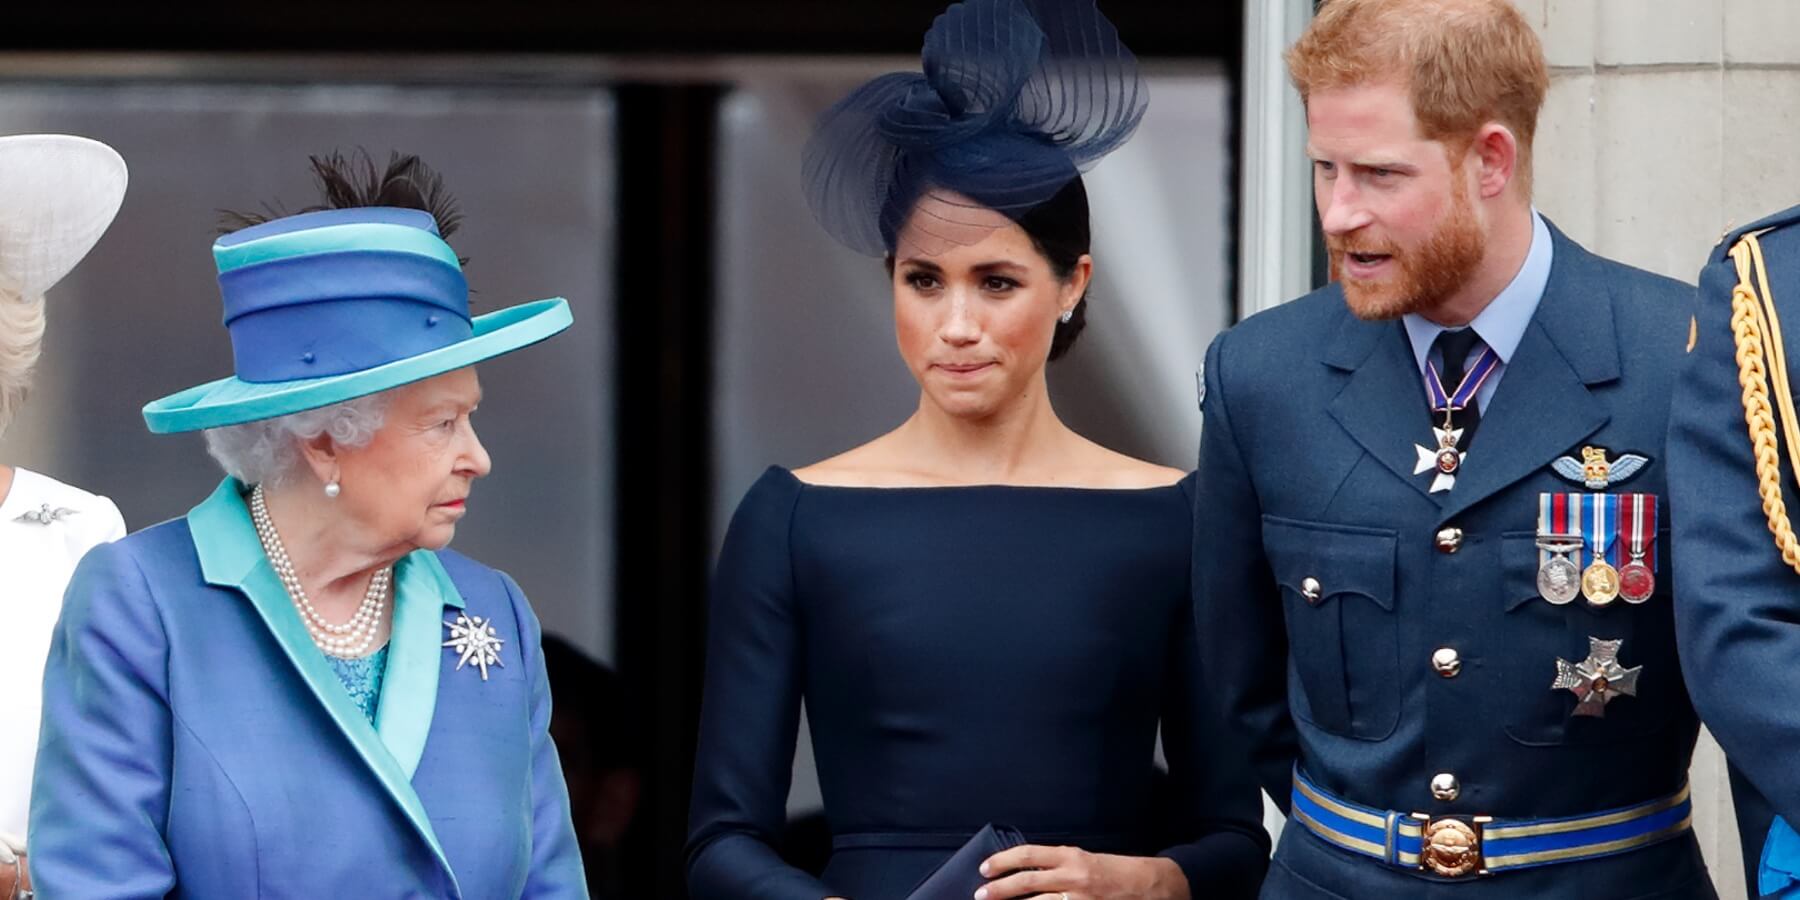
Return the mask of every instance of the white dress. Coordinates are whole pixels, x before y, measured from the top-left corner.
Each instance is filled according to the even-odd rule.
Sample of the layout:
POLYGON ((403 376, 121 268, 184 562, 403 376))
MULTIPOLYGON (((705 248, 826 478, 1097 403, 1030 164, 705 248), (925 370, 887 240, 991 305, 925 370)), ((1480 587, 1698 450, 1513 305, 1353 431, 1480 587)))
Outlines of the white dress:
POLYGON ((79 559, 93 546, 118 539, 125 534, 123 519, 114 502, 25 469, 16 469, 12 487, 0 504, 0 833, 19 839, 25 836, 33 765, 39 730, 42 678, 52 632, 59 616, 65 588, 79 559))

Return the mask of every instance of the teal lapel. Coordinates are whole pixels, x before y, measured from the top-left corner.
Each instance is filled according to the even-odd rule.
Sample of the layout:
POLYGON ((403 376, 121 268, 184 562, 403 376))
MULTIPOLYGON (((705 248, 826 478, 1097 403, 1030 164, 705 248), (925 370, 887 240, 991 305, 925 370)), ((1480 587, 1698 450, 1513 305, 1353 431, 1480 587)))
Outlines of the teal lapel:
POLYGON ((401 559, 395 566, 395 616, 387 666, 377 714, 377 732, 409 780, 416 770, 428 736, 435 709, 442 658, 443 613, 446 606, 461 610, 465 604, 435 553, 418 550, 401 559))
MULTIPOLYGON (((422 752, 423 734, 429 727, 435 697, 436 665, 431 665, 429 698, 419 711, 395 712, 394 733, 404 735, 411 761, 403 766, 349 696, 305 628, 287 592, 266 559, 242 495, 245 489, 241 483, 228 477, 210 497, 188 513, 188 521, 204 578, 212 585, 239 590, 250 600, 290 661, 346 737, 408 817, 454 883, 456 879, 409 777, 419 758, 414 743, 422 752)), ((430 604, 404 603, 397 605, 389 679, 399 676, 400 687, 383 686, 380 718, 385 721, 390 707, 418 704, 420 637, 426 622, 432 630, 427 640, 436 643, 438 609, 413 610, 430 604)), ((443 575, 434 555, 430 555, 430 563, 408 565, 406 581, 396 577, 396 596, 416 583, 428 584, 443 575)))

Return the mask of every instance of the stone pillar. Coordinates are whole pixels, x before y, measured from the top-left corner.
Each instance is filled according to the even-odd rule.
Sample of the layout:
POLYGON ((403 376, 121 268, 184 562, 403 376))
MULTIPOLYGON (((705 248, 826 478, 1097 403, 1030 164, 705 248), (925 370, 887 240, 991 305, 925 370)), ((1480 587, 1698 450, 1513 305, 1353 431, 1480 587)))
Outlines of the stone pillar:
MULTIPOLYGON (((1800 202, 1800 156, 1792 148, 1800 127, 1800 2, 1775 0, 1514 0, 1541 35, 1552 70, 1552 84, 1536 140, 1536 201, 1540 210, 1575 238, 1600 254, 1693 283, 1706 255, 1728 229, 1800 202)), ((1710 736, 1703 734, 1692 771, 1696 829, 1722 898, 1746 896, 1722 753, 1710 736)))

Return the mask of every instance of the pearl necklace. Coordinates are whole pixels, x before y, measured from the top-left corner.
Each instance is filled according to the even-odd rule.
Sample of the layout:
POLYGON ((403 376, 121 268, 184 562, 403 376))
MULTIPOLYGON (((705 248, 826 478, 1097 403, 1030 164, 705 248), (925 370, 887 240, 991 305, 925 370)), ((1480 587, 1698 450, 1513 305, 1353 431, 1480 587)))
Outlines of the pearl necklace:
POLYGON ((259 484, 252 492, 250 505, 254 526, 271 565, 299 612, 315 644, 328 655, 343 658, 358 658, 365 656, 381 624, 392 576, 392 567, 382 567, 372 576, 364 597, 354 615, 342 624, 330 623, 315 609, 301 584, 267 509, 264 490, 259 484))

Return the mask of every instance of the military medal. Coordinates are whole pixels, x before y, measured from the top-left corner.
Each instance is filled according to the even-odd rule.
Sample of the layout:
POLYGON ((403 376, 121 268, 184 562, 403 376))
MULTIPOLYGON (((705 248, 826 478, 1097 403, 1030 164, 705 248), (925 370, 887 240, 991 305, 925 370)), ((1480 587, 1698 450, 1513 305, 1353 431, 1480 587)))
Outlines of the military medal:
POLYGON ((1433 429, 1435 447, 1414 444, 1418 457, 1414 475, 1435 472, 1429 493, 1449 491, 1454 485, 1456 475, 1467 454, 1458 449, 1464 431, 1453 427, 1453 414, 1466 408, 1473 402, 1482 385, 1500 364, 1499 355, 1489 346, 1483 350, 1454 391, 1450 393, 1443 384, 1435 364, 1427 362, 1424 381, 1432 413, 1443 413, 1443 427, 1433 429))
POLYGON ((1590 637, 1590 653, 1586 660, 1574 664, 1559 657, 1556 661, 1557 674, 1552 686, 1553 690, 1570 690, 1579 699, 1572 715, 1604 718, 1606 705, 1617 696, 1635 697, 1642 666, 1624 668, 1617 659, 1624 640, 1606 640, 1590 637))
POLYGON ((1606 607, 1618 597, 1620 589, 1619 572, 1608 561, 1609 548, 1615 538, 1619 496, 1606 494, 1581 495, 1582 517, 1587 542, 1593 553, 1593 559, 1582 575, 1582 592, 1593 607, 1606 607))
POLYGON ((1567 555, 1580 552, 1585 543, 1573 520, 1580 517, 1579 494, 1543 493, 1540 497, 1540 511, 1537 545, 1540 549, 1540 567, 1537 574, 1537 586, 1541 596, 1554 605, 1566 605, 1580 596, 1582 573, 1578 564, 1567 555))
POLYGON ((1620 597, 1629 603, 1638 604, 1646 602, 1655 590, 1653 547, 1657 526, 1656 495, 1635 493, 1620 496, 1619 530, 1624 551, 1629 552, 1629 561, 1619 568, 1620 597))
POLYGON ((1414 445, 1419 457, 1415 469, 1415 475, 1431 471, 1437 472, 1429 492, 1433 493, 1450 490, 1454 486, 1455 474, 1465 454, 1456 449, 1463 433, 1462 429, 1451 429, 1446 422, 1446 427, 1433 429, 1437 450, 1418 445, 1414 445))

